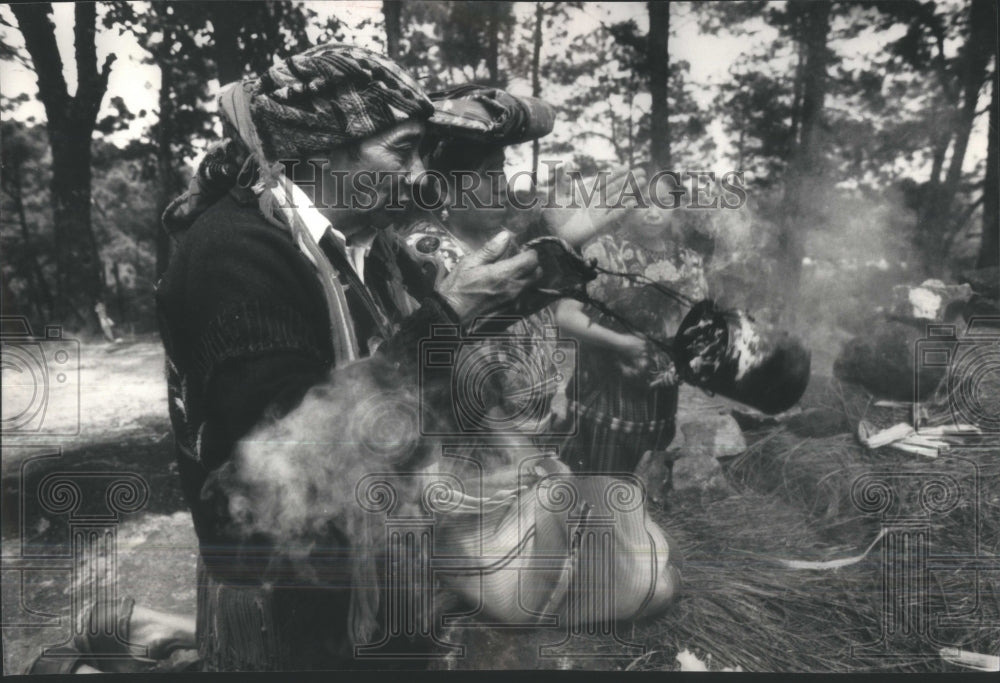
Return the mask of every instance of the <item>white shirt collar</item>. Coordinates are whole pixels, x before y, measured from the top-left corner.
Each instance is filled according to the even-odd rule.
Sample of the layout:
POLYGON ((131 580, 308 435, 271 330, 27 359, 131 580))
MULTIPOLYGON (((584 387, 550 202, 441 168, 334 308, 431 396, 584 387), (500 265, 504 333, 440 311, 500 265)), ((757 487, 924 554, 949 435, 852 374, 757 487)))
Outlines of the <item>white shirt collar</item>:
POLYGON ((364 263, 375 237, 374 232, 349 244, 345 235, 334 227, 331 222, 316 209, 302 190, 293 181, 282 175, 281 187, 276 187, 271 190, 279 200, 279 206, 290 220, 293 213, 297 213, 313 240, 317 244, 327 232, 331 233, 344 250, 362 283, 364 283, 364 263))

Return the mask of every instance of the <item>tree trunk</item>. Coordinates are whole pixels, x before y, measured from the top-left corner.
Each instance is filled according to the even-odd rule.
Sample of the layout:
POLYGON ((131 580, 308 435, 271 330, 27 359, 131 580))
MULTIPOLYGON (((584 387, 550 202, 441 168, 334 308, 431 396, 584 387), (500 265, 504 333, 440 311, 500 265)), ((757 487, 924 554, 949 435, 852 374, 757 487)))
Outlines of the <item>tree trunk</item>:
POLYGON ((990 47, 995 41, 996 37, 992 31, 996 29, 993 8, 993 0, 973 0, 970 8, 968 40, 963 57, 961 70, 963 99, 961 107, 953 152, 945 182, 951 193, 952 198, 960 180, 962 167, 976 113, 980 92, 986 76, 986 71, 992 51, 990 47))
POLYGON ((804 46, 803 41, 797 41, 796 46, 796 53, 797 57, 794 82, 793 83, 793 99, 791 129, 790 138, 793 145, 797 144, 800 124, 799 118, 801 113, 803 92, 804 68, 805 61, 804 56, 804 46))
POLYGON ((649 22, 648 45, 648 66, 650 78, 651 109, 650 120, 650 173, 671 168, 671 159, 668 94, 668 86, 670 65, 668 48, 670 21, 670 0, 652 0, 648 2, 649 22))
POLYGON ((997 87, 998 64, 994 71, 991 89, 992 93, 989 114, 989 128, 985 178, 983 188, 983 218, 982 239, 977 264, 979 269, 1000 266, 1000 205, 997 200, 1000 193, 998 173, 998 124, 998 103, 1000 103, 1000 92, 997 87))
POLYGON ((104 297, 104 279, 91 222, 91 139, 100 105, 105 93, 114 55, 109 55, 101 71, 97 69, 95 36, 96 32, 96 6, 92 3, 80 3, 75 6, 74 45, 77 67, 77 93, 70 98, 62 72, 62 63, 50 18, 51 5, 43 4, 11 5, 38 77, 39 96, 46 111, 46 125, 52 153, 51 199, 53 204, 57 270, 57 319, 67 321, 72 315, 93 331, 98 323, 93 308, 104 297))
POLYGON ((241 79, 244 74, 243 58, 240 51, 238 38, 239 34, 241 13, 254 10, 246 6, 254 3, 224 2, 212 2, 204 4, 212 25, 212 35, 217 72, 220 85, 224 85, 241 79))
MULTIPOLYGON (((89 134, 82 141, 76 130, 67 130, 65 125, 50 130, 53 166, 51 189, 53 202, 57 269, 58 274, 57 297, 57 316, 62 320, 69 314, 81 315, 80 311, 88 311, 103 298, 103 272, 93 236, 90 215, 91 191, 90 144, 89 134)), ((91 323, 85 318, 79 322, 91 323)))
POLYGON ((386 39, 386 53, 389 58, 395 60, 399 58, 400 54, 400 46, 402 30, 401 25, 402 3, 398 0, 384 0, 382 3, 382 11, 384 16, 386 39))
POLYGON ((157 168, 158 190, 155 236, 156 254, 155 281, 159 281, 166 270, 169 262, 171 243, 169 234, 161 223, 161 217, 176 193, 172 144, 174 137, 174 103, 173 99, 174 75, 169 56, 170 47, 173 42, 173 30, 164 21, 164 37, 160 49, 161 87, 159 97, 159 118, 157 132, 157 168))
POLYGON ((775 298, 779 313, 790 322, 794 322, 800 287, 802 262, 804 251, 802 230, 812 221, 811 202, 821 190, 823 109, 827 85, 829 23, 831 2, 816 1, 803 8, 801 40, 805 43, 805 62, 803 74, 801 111, 799 117, 799 143, 793 155, 786 185, 778 236, 779 262, 779 281, 775 283, 775 298))
POLYGON ((993 0, 973 0, 969 8, 967 40, 959 56, 958 81, 961 88, 961 101, 949 117, 954 122, 948 136, 954 143, 943 183, 938 186, 933 177, 918 219, 918 240, 926 274, 939 275, 947 264, 948 251, 940 248, 942 241, 946 240, 955 228, 952 218, 955 200, 960 186, 963 165, 982 87, 995 41, 995 17, 993 0))
MULTIPOLYGON (((542 43, 543 7, 541 2, 537 2, 535 9, 535 19, 533 39, 533 48, 531 74, 532 84, 532 96, 539 99, 541 95, 540 72, 540 59, 542 43)), ((531 175, 532 183, 537 185, 537 176, 540 153, 540 141, 536 138, 532 143, 532 168, 531 175)))
POLYGON ((486 64, 489 76, 489 85, 499 88, 503 86, 499 73, 499 21, 500 9, 497 2, 487 2, 487 9, 488 43, 486 55, 486 64))

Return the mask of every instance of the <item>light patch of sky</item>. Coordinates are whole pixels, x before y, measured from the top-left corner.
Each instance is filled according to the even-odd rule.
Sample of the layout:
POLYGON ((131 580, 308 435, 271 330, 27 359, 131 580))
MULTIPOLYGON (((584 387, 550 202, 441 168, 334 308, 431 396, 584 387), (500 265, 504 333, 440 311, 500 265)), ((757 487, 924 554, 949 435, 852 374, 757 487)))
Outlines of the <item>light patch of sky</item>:
MULTIPOLYGON (((688 62, 692 96, 701 107, 708 107, 731 68, 738 68, 747 55, 766 46, 778 35, 759 18, 747 23, 748 34, 737 37, 723 31, 716 35, 700 31, 690 2, 674 2, 671 20, 670 59, 688 62)), ((132 122, 129 128, 106 138, 119 145, 140 136, 155 119, 160 81, 159 68, 144 62, 145 54, 133 35, 99 28, 97 43, 99 64, 112 52, 119 57, 111 73, 102 116, 113 111, 108 104, 113 96, 122 97, 133 114, 146 113, 132 122)), ((382 50, 381 2, 306 2, 317 14, 321 22, 334 15, 353 28, 366 18, 371 20, 365 28, 349 30, 346 41, 371 49, 382 50)), ((589 33, 605 24, 634 19, 641 31, 647 31, 648 19, 645 2, 604 3, 591 1, 578 10, 570 10, 568 29, 571 36, 589 33)), ((18 120, 44 121, 44 109, 36 98, 37 82, 34 72, 17 62, 0 62, 0 92, 11 98, 27 92, 32 98, 11 115, 18 120)), ((846 68, 863 68, 880 49, 899 32, 878 34, 870 30, 853 38, 837 40, 835 46, 846 68)), ((73 4, 55 3, 52 9, 57 43, 63 62, 64 75, 71 95, 76 90, 75 61, 73 51, 73 4)), ((556 136, 575 140, 575 151, 599 159, 614 159, 611 143, 594 136, 579 137, 573 122, 557 122, 556 136)), ((979 118, 970 141, 965 167, 971 171, 986 158, 986 116, 979 118)), ((715 158, 707 160, 711 165, 729 162, 732 144, 720 120, 711 120, 707 128, 716 145, 715 158)), ((530 169, 530 144, 509 149, 508 170, 512 173, 530 169)), ((520 25, 535 12, 533 3, 516 3, 514 11, 520 25)), ((0 25, 0 35, 12 46, 24 46, 19 32, 0 25)), ((530 82, 515 78, 509 88, 517 94, 531 94, 530 82)), ((555 101, 569 93, 566 87, 552 87, 544 94, 555 101)), ((649 95, 643 92, 632 105, 646 111, 649 107, 649 95)), ((0 4, 0 15, 10 24, 17 24, 9 8, 0 4)), ((309 27, 309 37, 315 41, 320 28, 309 27)), ((553 45, 543 44, 543 60, 553 45)), ((952 54, 956 47, 953 43, 947 48, 952 54)), ((616 100, 611 106, 625 106, 616 100)), ((982 101, 989 97, 985 88, 982 101)))

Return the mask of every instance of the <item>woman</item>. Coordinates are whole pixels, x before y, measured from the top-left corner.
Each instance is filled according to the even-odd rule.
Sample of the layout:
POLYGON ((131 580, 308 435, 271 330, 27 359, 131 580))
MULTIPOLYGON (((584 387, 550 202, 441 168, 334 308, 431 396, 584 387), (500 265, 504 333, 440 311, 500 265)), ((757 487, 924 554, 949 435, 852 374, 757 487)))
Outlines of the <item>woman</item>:
MULTIPOLYGON (((517 97, 500 90, 477 85, 468 85, 430 95, 436 109, 427 126, 425 165, 439 183, 443 208, 439 213, 423 212, 400 231, 407 246, 418 258, 427 260, 439 279, 452 270, 465 253, 477 249, 502 230, 517 227, 520 243, 542 235, 558 236, 576 248, 611 226, 622 213, 621 209, 586 207, 577 210, 563 209, 518 208, 509 204, 505 167, 505 147, 539 138, 553 130, 553 110, 545 102, 529 97, 517 97)), ((510 372, 496 375, 497 382, 486 390, 497 418, 489 422, 494 426, 504 422, 503 416, 519 416, 511 421, 512 431, 540 436, 549 431, 552 404, 565 403, 564 390, 572 371, 572 357, 559 367, 533 352, 530 372, 522 372, 523 364, 511 361, 510 372)), ((506 331, 521 344, 521 350, 545 352, 557 329, 552 307, 520 319, 506 331)), ((630 177, 642 184, 644 177, 643 171, 618 170, 606 182, 607 197, 616 198, 630 177)), ((565 405, 555 409, 564 414, 565 405)), ((633 206, 626 198, 625 207, 633 206)))
MULTIPOLYGON (((467 389, 466 396, 454 395, 457 403, 477 392, 484 419, 473 435, 466 432, 439 467, 461 479, 463 493, 484 499, 440 517, 435 541, 450 554, 464 555, 479 571, 440 577, 444 595, 475 605, 493 622, 508 624, 532 623, 541 612, 561 614, 567 623, 635 618, 663 610, 680 588, 676 548, 639 504, 627 512, 606 507, 610 492, 622 485, 607 478, 574 478, 552 449, 563 439, 551 423, 556 399, 566 400, 563 392, 574 363, 570 353, 557 362, 567 341, 555 342, 558 330, 552 307, 518 319, 502 336, 488 335, 475 326, 467 333, 453 367, 459 384, 467 389), (570 591, 573 568, 548 572, 541 557, 571 555, 567 522, 589 514, 615 517, 615 584, 570 591), (553 501, 569 487, 576 493, 576 504, 557 513, 541 501, 553 501), (601 589, 613 591, 613 614, 589 609, 581 603, 610 596, 601 589), (478 332, 486 339, 473 341, 478 332)), ((401 232, 409 248, 439 265, 442 273, 451 272, 466 254, 509 225, 504 147, 547 133, 552 128, 551 110, 544 103, 477 86, 431 96, 437 108, 428 128, 431 138, 426 166, 444 179, 444 210, 438 215, 426 213, 401 232)), ((580 211, 587 220, 551 221, 536 211, 528 233, 519 240, 554 233, 572 244, 584 241, 611 222, 607 217, 619 211, 580 211)), ((626 179, 619 173, 613 191, 626 179)))
MULTIPOLYGON (((439 213, 423 212, 399 231, 410 250, 436 267, 437 279, 452 271, 461 259, 503 231, 510 216, 505 171, 505 147, 539 138, 551 132, 554 118, 551 106, 537 99, 513 96, 501 90, 477 85, 467 85, 430 96, 435 105, 425 142, 426 164, 431 176, 444 185, 437 188, 444 208, 439 213)), ((550 403, 557 392, 559 369, 539 352, 548 330, 557 330, 553 312, 548 307, 531 316, 521 317, 504 332, 510 342, 498 343, 492 340, 473 345, 465 344, 462 352, 475 355, 472 365, 501 367, 506 370, 469 389, 479 394, 484 411, 479 432, 542 434, 547 430, 550 403)))
MULTIPOLYGON (((579 427, 577 434, 563 442, 560 455, 575 472, 632 472, 645 451, 665 449, 674 436, 678 383, 672 364, 663 351, 627 329, 622 323, 590 306, 568 299, 556 303, 556 319, 561 330, 580 341, 580 373, 568 386, 569 410, 574 411, 579 427)), ((628 214, 620 235, 603 235, 584 249, 584 258, 595 259, 602 270, 641 276, 629 278, 604 273, 587 286, 589 297, 605 303, 611 312, 629 321, 637 329, 662 341, 674 333, 684 312, 678 304, 647 284, 649 280, 667 285, 692 299, 704 298, 707 291, 701 256, 679 245, 674 216, 668 211, 653 208, 628 214)))

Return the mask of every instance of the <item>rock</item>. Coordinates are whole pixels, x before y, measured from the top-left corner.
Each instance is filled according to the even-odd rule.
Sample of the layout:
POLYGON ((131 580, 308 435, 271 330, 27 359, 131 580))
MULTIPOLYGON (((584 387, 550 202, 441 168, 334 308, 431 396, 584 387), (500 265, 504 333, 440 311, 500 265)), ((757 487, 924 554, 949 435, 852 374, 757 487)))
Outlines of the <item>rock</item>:
POLYGON ((821 438, 852 431, 852 425, 843 411, 823 408, 813 408, 789 417, 785 423, 790 432, 800 437, 821 438))
POLYGON ((673 497, 684 499, 692 497, 703 500, 711 500, 727 496, 730 491, 728 483, 723 473, 721 465, 713 456, 703 452, 693 451, 686 454, 673 464, 672 483, 673 497))
POLYGON ((707 455, 713 458, 734 456, 746 450, 747 446, 738 423, 730 414, 701 415, 679 424, 679 432, 682 436, 682 442, 672 446, 682 451, 685 455, 698 453, 707 455))
POLYGON ((660 506, 664 501, 671 487, 673 462, 681 456, 681 452, 673 446, 666 451, 646 451, 633 473, 642 481, 645 488, 647 500, 660 506))
POLYGON ((1000 267, 994 266, 993 267, 969 271, 963 273, 961 280, 970 285, 973 291, 989 299, 997 300, 1000 299, 1000 267))
POLYGON ((842 381, 858 384, 877 396, 901 401, 922 400, 928 399, 946 373, 946 367, 942 364, 933 365, 924 362, 917 366, 915 353, 918 348, 946 352, 954 345, 954 338, 939 338, 929 339, 926 324, 908 324, 897 321, 880 321, 872 324, 869 332, 853 339, 845 344, 834 364, 834 375, 842 381))
POLYGON ((893 288, 893 298, 890 310, 891 314, 897 317, 935 322, 947 322, 957 317, 974 292, 969 284, 955 285, 948 285, 939 280, 931 279, 924 281, 920 286, 900 285, 893 288))

